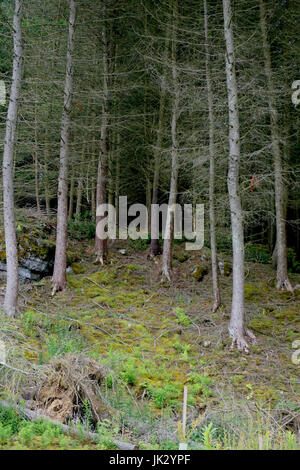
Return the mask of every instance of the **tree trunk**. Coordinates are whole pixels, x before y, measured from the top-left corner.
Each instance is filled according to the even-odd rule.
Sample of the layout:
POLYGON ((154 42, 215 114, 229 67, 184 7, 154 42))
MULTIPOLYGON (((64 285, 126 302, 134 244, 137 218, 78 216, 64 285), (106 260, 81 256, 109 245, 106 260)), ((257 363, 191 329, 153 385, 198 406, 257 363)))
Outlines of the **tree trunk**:
POLYGON ((117 138, 116 159, 116 171, 115 192, 115 198, 116 218, 116 235, 118 238, 119 234, 119 207, 120 187, 120 139, 121 137, 119 132, 117 138))
MULTIPOLYGON (((84 171, 83 159, 80 165, 80 173, 78 181, 77 189, 76 202, 76 210, 75 212, 77 217, 80 217, 81 213, 82 202, 83 186, 83 169, 84 171)), ((85 155, 83 151, 83 155, 82 157, 84 160, 85 155)))
POLYGON ((37 110, 37 106, 35 103, 35 122, 34 137, 35 141, 34 156, 34 164, 35 184, 35 194, 36 202, 37 212, 40 213, 40 205, 39 184, 39 170, 38 149, 38 133, 37 110))
MULTIPOLYGON (((108 120, 107 108, 108 104, 108 47, 106 33, 106 27, 104 22, 102 35, 103 57, 103 91, 102 114, 101 132, 100 153, 98 165, 97 186, 96 202, 97 208, 101 205, 107 203, 107 171, 108 159, 109 143, 108 120)), ((100 239, 96 233, 95 250, 96 258, 98 262, 103 265, 107 259, 108 251, 108 246, 107 239, 100 239)), ((96 226, 105 217, 96 215, 96 226)))
POLYGON ((46 160, 44 165, 44 175, 43 173, 44 181, 44 187, 45 199, 46 211, 47 217, 50 217, 51 216, 51 212, 50 193, 49 187, 48 172, 48 165, 47 154, 48 150, 45 150, 45 160, 46 160))
POLYGON ((267 34, 266 9, 264 0, 260 0, 260 21, 262 37, 265 66, 265 73, 267 81, 269 109, 271 124, 271 139, 274 162, 275 190, 276 225, 277 281, 276 285, 278 289, 283 290, 294 291, 288 277, 287 266, 287 253, 286 230, 284 203, 285 196, 282 175, 282 167, 280 145, 280 140, 278 118, 278 113, 276 108, 274 96, 275 92, 272 75, 271 56, 270 47, 267 34))
POLYGON ((67 230, 68 208, 68 166, 69 138, 72 102, 73 82, 73 60, 75 37, 76 5, 75 0, 70 0, 69 34, 68 37, 67 63, 64 97, 64 105, 62 117, 60 152, 60 163, 58 187, 57 233, 56 238, 56 248, 54 269, 53 278, 53 287, 52 296, 58 291, 64 290, 66 286, 66 269, 67 259, 66 255, 67 245, 67 230))
POLYGON ((204 12, 205 34, 206 62, 206 76, 208 100, 209 116, 209 147, 210 165, 209 188, 209 204, 210 226, 211 256, 214 304, 213 307, 213 312, 217 311, 221 304, 221 300, 219 284, 216 240, 215 227, 215 144, 214 140, 215 132, 215 122, 213 106, 213 95, 211 81, 209 57, 210 49, 208 35, 208 24, 207 1, 204 0, 204 12))
POLYGON ((233 265, 233 281, 232 304, 231 316, 229 330, 231 336, 233 340, 232 347, 236 344, 238 349, 248 352, 247 336, 254 341, 254 335, 245 328, 244 284, 244 243, 243 218, 239 186, 240 144, 240 130, 239 121, 238 98, 236 78, 233 34, 232 27, 232 13, 230 0, 223 0, 224 24, 224 31, 226 46, 226 69, 228 100, 229 116, 229 157, 228 180, 228 187, 231 217, 232 233, 233 265))
MULTIPOLYGON (((154 171, 152 189, 152 204, 158 204, 158 193, 159 179, 160 169, 161 153, 163 137, 163 123, 164 113, 166 101, 166 83, 167 65, 169 46, 169 28, 168 26, 165 41, 165 46, 163 60, 163 74, 162 78, 160 99, 159 110, 159 116, 157 133, 155 149, 154 154, 154 171)), ((155 239, 151 237, 150 253, 150 257, 158 256, 161 252, 159 244, 159 239, 155 239)), ((151 226, 151 232, 155 233, 159 233, 159 227, 151 226)), ((153 218, 150 223, 154 224, 159 223, 159 218, 153 218)))
POLYGON ((176 40, 177 36, 178 18, 178 7, 177 0, 174 0, 173 7, 173 20, 172 43, 172 68, 173 90, 172 119, 171 125, 172 147, 172 155, 170 191, 168 207, 168 214, 166 223, 165 236, 163 248, 162 275, 169 281, 171 281, 172 257, 172 246, 174 227, 174 208, 177 198, 178 165, 178 154, 177 131, 177 123, 179 111, 179 97, 180 93, 178 84, 177 63, 176 64, 177 56, 177 44, 176 40))
POLYGON ((13 168, 14 152, 16 140, 17 123, 22 75, 23 52, 22 47, 22 10, 23 4, 22 0, 15 0, 15 10, 13 22, 14 54, 12 83, 6 125, 3 159, 3 192, 4 214, 4 223, 6 251, 7 283, 4 304, 4 310, 7 315, 12 317, 16 315, 18 296, 18 259, 17 244, 15 222, 14 199, 14 187, 13 168))
POLYGON ((69 201, 69 205, 68 216, 69 220, 72 220, 73 216, 74 204, 74 186, 75 182, 74 171, 72 168, 71 180, 70 189, 69 201))

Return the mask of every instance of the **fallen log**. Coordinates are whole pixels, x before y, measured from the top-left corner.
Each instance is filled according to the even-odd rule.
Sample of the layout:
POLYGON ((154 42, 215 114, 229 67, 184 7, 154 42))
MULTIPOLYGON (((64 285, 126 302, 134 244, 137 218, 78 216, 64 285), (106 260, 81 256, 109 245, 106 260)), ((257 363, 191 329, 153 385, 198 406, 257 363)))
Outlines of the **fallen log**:
MULTIPOLYGON (((0 400, 0 407, 5 408, 10 408, 17 412, 17 413, 22 414, 31 421, 35 421, 41 419, 53 424, 59 426, 64 433, 67 434, 82 438, 83 431, 78 429, 74 426, 69 426, 61 423, 42 414, 29 409, 19 405, 2 400, 0 400)), ((118 449, 123 450, 135 450, 136 446, 132 444, 111 438, 111 441, 115 444, 118 449)), ((84 432, 84 437, 91 441, 95 442, 99 442, 99 435, 88 430, 84 432)))

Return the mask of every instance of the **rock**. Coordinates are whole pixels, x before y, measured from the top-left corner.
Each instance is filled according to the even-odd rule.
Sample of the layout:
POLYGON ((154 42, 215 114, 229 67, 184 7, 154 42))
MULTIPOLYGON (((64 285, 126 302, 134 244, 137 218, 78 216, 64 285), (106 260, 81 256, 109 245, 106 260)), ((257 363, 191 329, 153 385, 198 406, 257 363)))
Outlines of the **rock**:
MULTIPOLYGON (((56 243, 55 242, 55 227, 46 221, 35 218, 27 218, 23 217, 23 222, 19 222, 17 232, 18 252, 19 272, 20 280, 31 281, 38 281, 47 276, 52 275, 54 263, 56 243)), ((4 230, 0 227, 0 275, 6 277, 6 255, 4 230)), ((80 253, 73 249, 67 250, 67 266, 74 264, 80 270, 84 269, 79 263, 75 263, 80 259, 80 253)), ((75 272, 75 269, 70 272, 75 272)))
POLYGON ((211 346, 211 341, 207 340, 206 339, 203 343, 203 345, 206 349, 207 348, 211 346))
MULTIPOLYGON (((19 271, 20 280, 29 281, 38 281, 44 277, 52 274, 54 264, 55 248, 55 241, 50 238, 54 228, 49 224, 35 219, 27 218, 25 223, 19 223, 17 229, 17 240, 19 271)), ((0 228, 0 259, 2 262, 0 269, 3 276, 6 276, 6 255, 4 230, 0 228)))
POLYGON ((192 277, 193 276, 195 280, 199 282, 203 280, 204 276, 208 274, 208 270, 207 268, 200 265, 198 265, 194 270, 192 273, 192 277))
MULTIPOLYGON (((21 267, 19 267, 19 276, 20 280, 38 281, 42 278, 41 277, 39 274, 31 272, 29 269, 21 267)), ((6 277, 6 265, 1 263, 0 266, 0 270, 2 274, 2 275, 6 277)))
POLYGON ((232 271, 232 267, 228 262, 220 261, 218 263, 218 267, 221 275, 226 277, 230 276, 230 275, 232 271))
POLYGON ((41 275, 49 275, 53 267, 53 262, 51 261, 47 261, 31 256, 30 257, 22 259, 21 258, 20 264, 21 266, 41 275))

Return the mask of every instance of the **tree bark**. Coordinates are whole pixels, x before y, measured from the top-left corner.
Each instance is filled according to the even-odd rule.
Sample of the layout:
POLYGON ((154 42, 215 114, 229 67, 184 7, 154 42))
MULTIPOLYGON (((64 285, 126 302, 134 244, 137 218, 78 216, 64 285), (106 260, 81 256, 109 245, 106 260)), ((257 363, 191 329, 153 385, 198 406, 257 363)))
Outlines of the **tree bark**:
POLYGON ((282 176, 282 167, 278 118, 278 112, 276 106, 274 97, 275 91, 273 82, 272 71, 270 46, 268 40, 266 14, 266 8, 264 0, 260 0, 260 21, 263 45, 265 73, 267 79, 268 97, 269 109, 271 124, 271 139, 274 162, 275 190, 276 225, 277 281, 276 285, 278 289, 283 290, 294 291, 288 277, 287 264, 287 250, 285 212, 284 207, 284 188, 282 176))
POLYGON ((229 114, 229 156, 228 179, 228 187, 231 217, 232 233, 233 265, 233 283, 231 316, 229 328, 229 332, 233 340, 232 347, 236 344, 238 349, 248 352, 247 335, 251 341, 255 339, 253 334, 246 329, 245 324, 244 285, 244 241, 243 218, 239 186, 240 146, 240 129, 239 120, 238 97, 236 77, 235 64, 234 44, 232 26, 232 13, 230 0, 223 0, 224 24, 224 33, 226 45, 226 70, 229 114))
POLYGON ((67 230, 68 208, 68 168, 69 138, 71 118, 72 97, 73 87, 73 60, 75 40, 76 4, 75 0, 70 0, 69 34, 68 37, 67 63, 64 96, 64 104, 62 118, 60 150, 60 163, 58 187, 57 233, 56 238, 56 248, 54 270, 52 283, 53 287, 52 295, 59 291, 64 290, 66 286, 66 270, 67 258, 66 254, 67 248, 67 230))
MULTIPOLYGON (((167 70, 166 63, 168 59, 169 43, 169 28, 168 26, 165 41, 165 46, 163 60, 163 71, 161 87, 159 110, 159 116, 155 149, 154 152, 154 171, 152 189, 152 204, 158 204, 158 195, 159 179, 160 169, 161 153, 163 137, 163 122, 166 100, 166 84, 167 76, 166 78, 167 70)), ((160 254, 161 250, 159 244, 159 239, 155 239, 151 237, 150 253, 150 257, 154 257, 160 254)), ((155 226, 151 227, 151 233, 153 230, 153 233, 159 232, 155 226)), ((150 222, 154 224, 159 223, 159 220, 154 219, 150 222)))
POLYGON ((6 250, 6 259, 7 277, 6 290, 4 304, 4 310, 7 315, 12 317, 16 315, 18 298, 18 258, 16 232, 16 227, 14 201, 14 180, 13 176, 14 154, 16 141, 17 123, 22 76, 23 49, 22 46, 22 11, 23 4, 22 0, 15 0, 15 9, 13 23, 14 53, 12 83, 6 125, 3 159, 3 193, 4 215, 4 223, 6 250))
POLYGON ((85 156, 85 145, 82 147, 84 147, 82 155, 82 160, 80 166, 80 173, 77 186, 76 203, 76 209, 75 213, 77 217, 80 217, 81 213, 82 202, 83 188, 83 176, 84 164, 83 164, 85 156))
MULTIPOLYGON (((108 96, 109 92, 108 87, 108 47, 106 33, 106 27, 104 22, 102 34, 103 60, 103 91, 102 114, 100 150, 99 160, 98 165, 97 186, 96 203, 97 207, 107 202, 107 168, 108 162, 109 142, 108 119, 108 96)), ((96 260, 103 265, 107 259, 108 251, 108 246, 107 239, 100 239, 96 233, 95 248, 96 260)), ((96 216, 96 226, 105 216, 96 216)))
MULTIPOLYGON (((40 204, 39 183, 39 170, 38 149, 38 135, 37 108, 37 104, 35 104, 35 119, 34 138, 35 142, 34 155, 34 164, 35 184, 35 194, 37 211, 39 214, 41 209, 40 204)), ((37 92, 36 95, 37 97, 37 92)))
POLYGON ((216 241, 215 224, 215 121, 213 105, 213 96, 211 80, 209 55, 210 51, 208 35, 208 24, 207 1, 204 0, 204 20, 205 38, 206 60, 206 76, 208 100, 209 120, 209 151, 210 161, 209 184, 209 205, 210 227, 211 254, 212 270, 213 292, 214 301, 213 308, 213 312, 217 311, 221 304, 221 300, 219 284, 217 253, 216 241))
POLYGON ((173 7, 173 19, 172 42, 172 69, 173 91, 172 116, 171 129, 172 143, 171 160, 172 158, 171 169, 171 175, 170 190, 168 208, 168 214, 166 223, 165 236, 163 248, 162 274, 169 282, 171 281, 172 259, 172 246, 174 227, 174 211, 173 209, 176 203, 177 197, 178 165, 178 153, 177 130, 177 123, 179 111, 179 100, 180 92, 178 84, 177 59, 177 44, 178 10, 178 5, 177 0, 174 0, 173 7))
POLYGON ((74 190, 75 180, 74 171, 72 168, 71 179, 70 188, 69 203, 68 216, 69 220, 72 220, 73 216, 74 206, 74 190))
POLYGON ((116 235, 118 238, 119 234, 119 207, 120 187, 120 143, 121 137, 119 132, 117 137, 116 158, 116 170, 115 191, 115 198, 116 218, 116 235))

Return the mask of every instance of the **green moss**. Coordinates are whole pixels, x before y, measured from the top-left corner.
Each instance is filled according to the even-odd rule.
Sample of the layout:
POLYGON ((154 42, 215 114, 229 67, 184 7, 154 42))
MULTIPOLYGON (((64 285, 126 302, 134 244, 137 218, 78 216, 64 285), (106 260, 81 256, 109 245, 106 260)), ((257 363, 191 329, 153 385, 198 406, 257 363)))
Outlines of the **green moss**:
POLYGON ((245 284, 245 300, 252 300, 258 298, 261 294, 261 292, 257 286, 250 284, 245 284))
POLYGON ((253 390, 253 396, 255 400, 256 401, 261 404, 270 404, 270 402, 274 402, 278 401, 278 396, 277 392, 269 387, 265 386, 260 386, 258 387, 254 387, 253 390))
POLYGON ((189 254, 185 251, 183 251, 176 255, 175 253, 174 258, 176 259, 181 263, 183 263, 189 259, 189 254))
POLYGON ((81 257, 79 253, 74 250, 69 250, 71 249, 67 250, 67 264, 70 265, 71 265, 76 262, 80 260, 81 257))
POLYGON ((198 282, 202 281, 204 277, 204 276, 208 274, 208 270, 207 268, 200 265, 198 265, 196 269, 193 271, 192 275, 194 279, 198 282))
POLYGON ((231 267, 230 263, 226 262, 224 262, 224 274, 226 277, 230 276, 230 275, 232 271, 232 265, 231 267))
POLYGON ((71 267, 75 275, 76 274, 82 274, 86 272, 87 270, 87 268, 82 264, 77 262, 73 262, 75 263, 72 263, 71 267))

